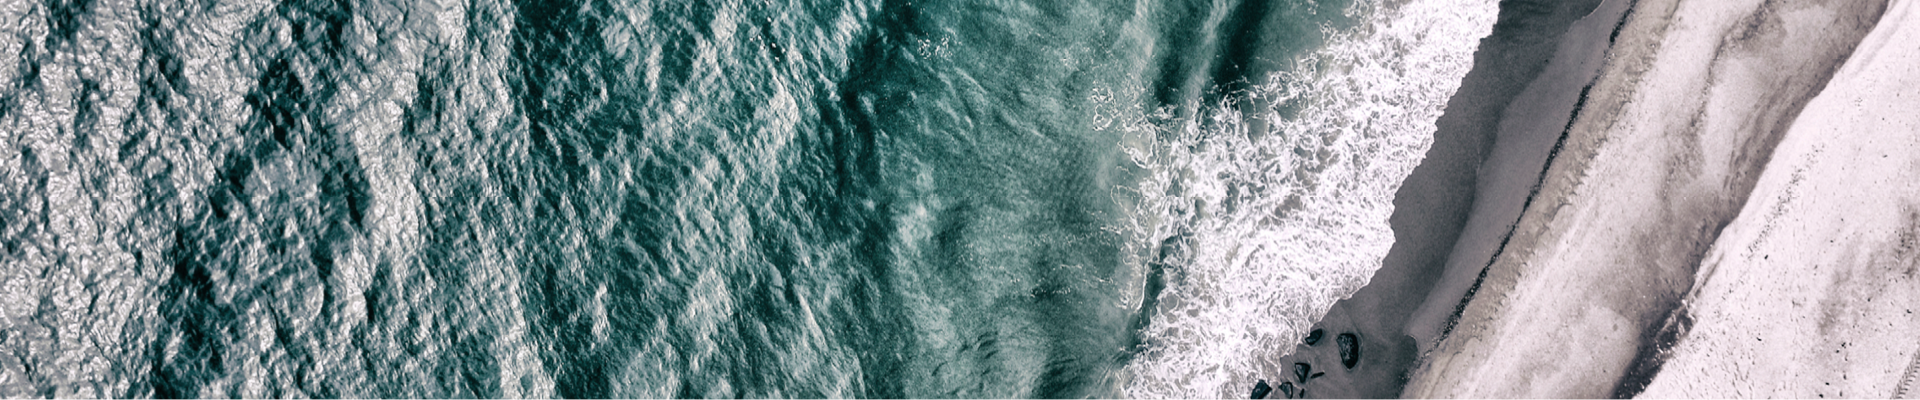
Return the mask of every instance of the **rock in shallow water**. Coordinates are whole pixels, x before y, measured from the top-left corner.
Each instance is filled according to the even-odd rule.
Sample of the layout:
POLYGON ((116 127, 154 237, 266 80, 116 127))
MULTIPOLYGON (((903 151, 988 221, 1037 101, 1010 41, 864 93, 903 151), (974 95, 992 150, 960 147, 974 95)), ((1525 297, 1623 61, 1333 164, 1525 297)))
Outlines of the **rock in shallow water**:
POLYGON ((1341 362, 1348 369, 1354 368, 1357 364, 1360 356, 1360 351, 1357 336, 1352 333, 1342 333, 1335 339, 1338 346, 1341 362))
POLYGON ((1313 329, 1305 338, 1303 342, 1309 346, 1314 346, 1322 339, 1324 332, 1322 329, 1313 329))
POLYGON ((1250 399, 1264 399, 1272 391, 1272 387, 1263 379, 1257 382, 1252 391, 1250 399))

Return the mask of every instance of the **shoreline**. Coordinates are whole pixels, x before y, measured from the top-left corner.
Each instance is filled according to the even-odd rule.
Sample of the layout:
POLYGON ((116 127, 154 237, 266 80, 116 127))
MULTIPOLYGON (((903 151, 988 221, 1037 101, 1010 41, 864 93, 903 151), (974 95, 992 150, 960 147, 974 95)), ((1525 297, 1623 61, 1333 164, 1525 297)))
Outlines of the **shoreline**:
POLYGON ((1583 105, 1567 128, 1564 148, 1540 180, 1539 197, 1524 211, 1510 241, 1486 268, 1477 292, 1465 305, 1451 334, 1437 344, 1405 390, 1408 397, 1629 397, 1639 394, 1665 361, 1660 355, 1687 334, 1668 320, 1694 317, 1682 301, 1693 288, 1703 259, 1722 231, 1742 210, 1786 129, 1822 90, 1883 9, 1871 2, 1693 2, 1642 0, 1633 3, 1600 75, 1580 100, 1583 105))
MULTIPOLYGON (((1492 33, 1482 40, 1474 55, 1474 64, 1437 122, 1434 144, 1394 197, 1395 210, 1389 221, 1397 240, 1370 282, 1346 299, 1338 301, 1314 327, 1324 333, 1316 345, 1298 344, 1290 355, 1269 362, 1293 373, 1303 364, 1308 367, 1305 382, 1296 374, 1274 378, 1271 384, 1277 388, 1284 382, 1306 389, 1306 397, 1363 398, 1397 397, 1420 357, 1420 342, 1406 333, 1407 323, 1427 299, 1469 221, 1469 212, 1486 199, 1475 190, 1459 189, 1485 186, 1482 170, 1491 156, 1509 156, 1496 145, 1508 106, 1529 92, 1538 77, 1547 74, 1568 28, 1598 7, 1601 0, 1559 1, 1534 0, 1503 5, 1492 33), (1361 354, 1352 369, 1342 364, 1338 334, 1354 333, 1361 354), (1312 378, 1314 371, 1326 374, 1312 378)), ((1268 397, 1286 397, 1280 389, 1268 397)))
MULTIPOLYGON (((1920 130, 1920 117, 1887 118, 1851 109, 1825 97, 1915 103, 1896 89, 1920 84, 1895 78, 1896 90, 1871 86, 1889 78, 1845 78, 1849 71, 1911 69, 1920 52, 1876 50, 1855 54, 1854 46, 1887 47, 1891 37, 1920 37, 1920 33, 1881 21, 1885 2, 1596 0, 1581 2, 1503 2, 1498 25, 1475 52, 1475 64, 1439 121, 1434 145, 1397 194, 1391 223, 1397 240, 1371 283, 1338 303, 1314 327, 1322 339, 1272 363, 1307 372, 1274 379, 1307 389, 1270 397, 1534 397, 1733 396, 1761 392, 1778 381, 1725 372, 1731 362, 1763 365, 1782 376, 1820 375, 1825 385, 1773 392, 1802 398, 1840 393, 1820 390, 1841 383, 1851 393, 1877 393, 1898 385, 1895 395, 1908 395, 1920 350, 1910 338, 1920 331, 1920 316, 1880 326, 1850 310, 1894 316, 1920 309, 1920 290, 1871 285, 1851 272, 1919 271, 1920 193, 1910 190, 1888 192, 1913 204, 1845 198, 1846 186, 1835 184, 1806 202, 1860 208, 1880 217, 1869 223, 1845 223, 1847 213, 1804 207, 1780 211, 1808 193, 1795 192, 1808 168, 1836 171, 1864 168, 1889 176, 1920 175, 1885 163, 1856 167, 1849 157, 1822 154, 1821 138, 1852 134, 1842 151, 1861 154, 1920 145, 1898 135, 1920 130), (1813 260, 1814 273, 1799 264, 1768 260, 1764 244, 1782 223, 1823 234, 1788 234, 1798 261, 1813 260), (1816 276, 1881 296, 1810 293, 1797 276, 1816 276), (1896 349, 1871 356, 1811 331, 1841 333, 1896 349), (1755 298, 1797 297, 1791 305, 1743 309, 1755 298), (1828 305, 1824 318, 1785 312, 1809 302, 1828 305), (1328 339, 1345 332, 1356 335, 1360 356, 1328 339), (1872 256, 1851 256, 1813 238, 1871 250, 1872 256), (1740 332, 1784 330, 1803 332, 1756 341, 1740 332), (1849 365, 1865 357, 1877 370, 1846 375, 1849 365), (1760 267, 1720 268, 1732 257, 1760 267), (1783 212, 1813 215, 1818 221, 1781 217, 1783 212), (1761 317, 1794 314, 1789 323, 1761 317), (1775 292, 1745 289, 1757 282, 1775 292), (1791 360, 1773 353, 1807 353, 1791 360), (1818 372, 1800 359, 1817 360, 1818 372)), ((1836 181, 1890 186, 1888 178, 1848 176, 1836 181)), ((1901 15, 1912 14, 1912 1, 1893 0, 1901 15)))

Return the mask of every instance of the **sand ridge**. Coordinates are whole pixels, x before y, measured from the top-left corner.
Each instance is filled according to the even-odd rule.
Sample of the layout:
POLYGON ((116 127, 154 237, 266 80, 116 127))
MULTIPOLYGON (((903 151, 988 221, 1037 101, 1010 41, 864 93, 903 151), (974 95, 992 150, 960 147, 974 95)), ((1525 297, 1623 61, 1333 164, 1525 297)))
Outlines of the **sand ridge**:
POLYGON ((1650 397, 1910 397, 1895 386, 1912 379, 1914 359, 1920 349, 1920 221, 1920 145, 1920 69, 1920 51, 1909 45, 1920 40, 1915 1, 1895 2, 1847 64, 1792 125, 1753 193, 1753 200, 1725 230, 1702 266, 1701 286, 1688 297, 1692 325, 1643 396, 1650 397))
POLYGON ((1910 184, 1920 168, 1916 108, 1920 55, 1897 44, 1920 41, 1920 26, 1909 21, 1913 2, 1859 1, 1759 0, 1610 0, 1548 12, 1540 2, 1503 3, 1501 21, 1476 55, 1476 65, 1440 121, 1434 148, 1397 196, 1393 225, 1398 241, 1373 283, 1341 302, 1315 328, 1357 335, 1367 351, 1355 369, 1330 368, 1340 355, 1332 346, 1301 344, 1281 362, 1313 366, 1306 397, 1386 397, 1396 388, 1406 397, 1842 396, 1886 396, 1914 377, 1920 346, 1914 276, 1920 271, 1920 192, 1910 184), (1554 50, 1547 64, 1500 63, 1526 48, 1554 50))
POLYGON ((1492 34, 1482 40, 1475 54, 1475 65, 1449 103, 1446 113, 1438 121, 1434 145, 1397 193, 1391 222, 1396 240, 1379 271, 1365 287, 1335 305, 1314 327, 1330 338, 1342 333, 1354 333, 1361 355, 1352 369, 1344 367, 1338 345, 1331 338, 1313 344, 1299 343, 1286 357, 1267 361, 1278 373, 1267 375, 1273 398, 1303 394, 1280 389, 1289 383, 1305 389, 1304 397, 1360 398, 1397 396, 1418 354, 1415 338, 1403 333, 1410 315, 1426 300, 1476 200, 1473 188, 1496 140, 1503 113, 1548 67, 1570 25, 1593 12, 1600 0, 1524 0, 1504 3, 1492 34), (1304 364, 1307 380, 1296 376, 1304 364))
MULTIPOLYGON (((1410 397, 1605 397, 1637 394, 1644 376, 1629 376, 1637 364, 1659 363, 1660 329, 1692 285, 1699 261, 1721 229, 1742 206, 1781 132, 1820 89, 1872 24, 1858 24, 1861 15, 1877 15, 1882 8, 1873 2, 1654 1, 1637 1, 1611 50, 1607 67, 1586 94, 1562 146, 1508 243, 1501 249, 1451 333, 1433 351, 1404 394, 1410 397)), ((1475 244, 1463 242, 1454 253, 1471 252, 1475 244)))

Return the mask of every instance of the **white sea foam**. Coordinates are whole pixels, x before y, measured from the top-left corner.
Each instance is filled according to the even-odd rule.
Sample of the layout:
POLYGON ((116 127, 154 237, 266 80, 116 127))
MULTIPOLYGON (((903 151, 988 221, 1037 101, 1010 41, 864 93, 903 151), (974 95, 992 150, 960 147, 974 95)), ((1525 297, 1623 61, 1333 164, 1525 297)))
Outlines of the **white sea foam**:
POLYGON ((1281 72, 1241 97, 1257 108, 1224 104, 1176 127, 1152 124, 1147 116, 1110 121, 1136 133, 1129 154, 1153 175, 1140 185, 1141 200, 1136 215, 1144 250, 1185 234, 1191 258, 1167 266, 1167 285, 1143 337, 1143 349, 1124 369, 1127 395, 1135 397, 1235 397, 1244 395, 1254 380, 1282 369, 1267 363, 1284 355, 1335 302, 1361 288, 1376 269, 1394 241, 1387 220, 1392 211, 1392 196, 1432 143, 1434 123, 1471 64, 1474 47, 1492 28, 1497 8, 1494 0, 1418 0, 1398 6, 1365 0, 1348 11, 1365 21, 1350 29, 1328 30, 1328 46, 1300 59, 1298 69, 1281 72))

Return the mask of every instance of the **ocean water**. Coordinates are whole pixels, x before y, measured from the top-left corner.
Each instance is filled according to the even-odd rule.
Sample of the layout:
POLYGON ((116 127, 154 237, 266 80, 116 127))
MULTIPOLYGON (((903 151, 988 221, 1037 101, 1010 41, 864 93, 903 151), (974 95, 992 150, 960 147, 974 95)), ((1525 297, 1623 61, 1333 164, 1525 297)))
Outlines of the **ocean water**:
POLYGON ((1233 397, 1280 370, 1261 361, 1281 355, 1336 300, 1364 285, 1393 240, 1386 224, 1393 192, 1426 151, 1436 119, 1494 18, 1493 0, 785 1, 524 0, 25 0, 0 3, 0 379, 0 396, 98 397, 1233 397))

